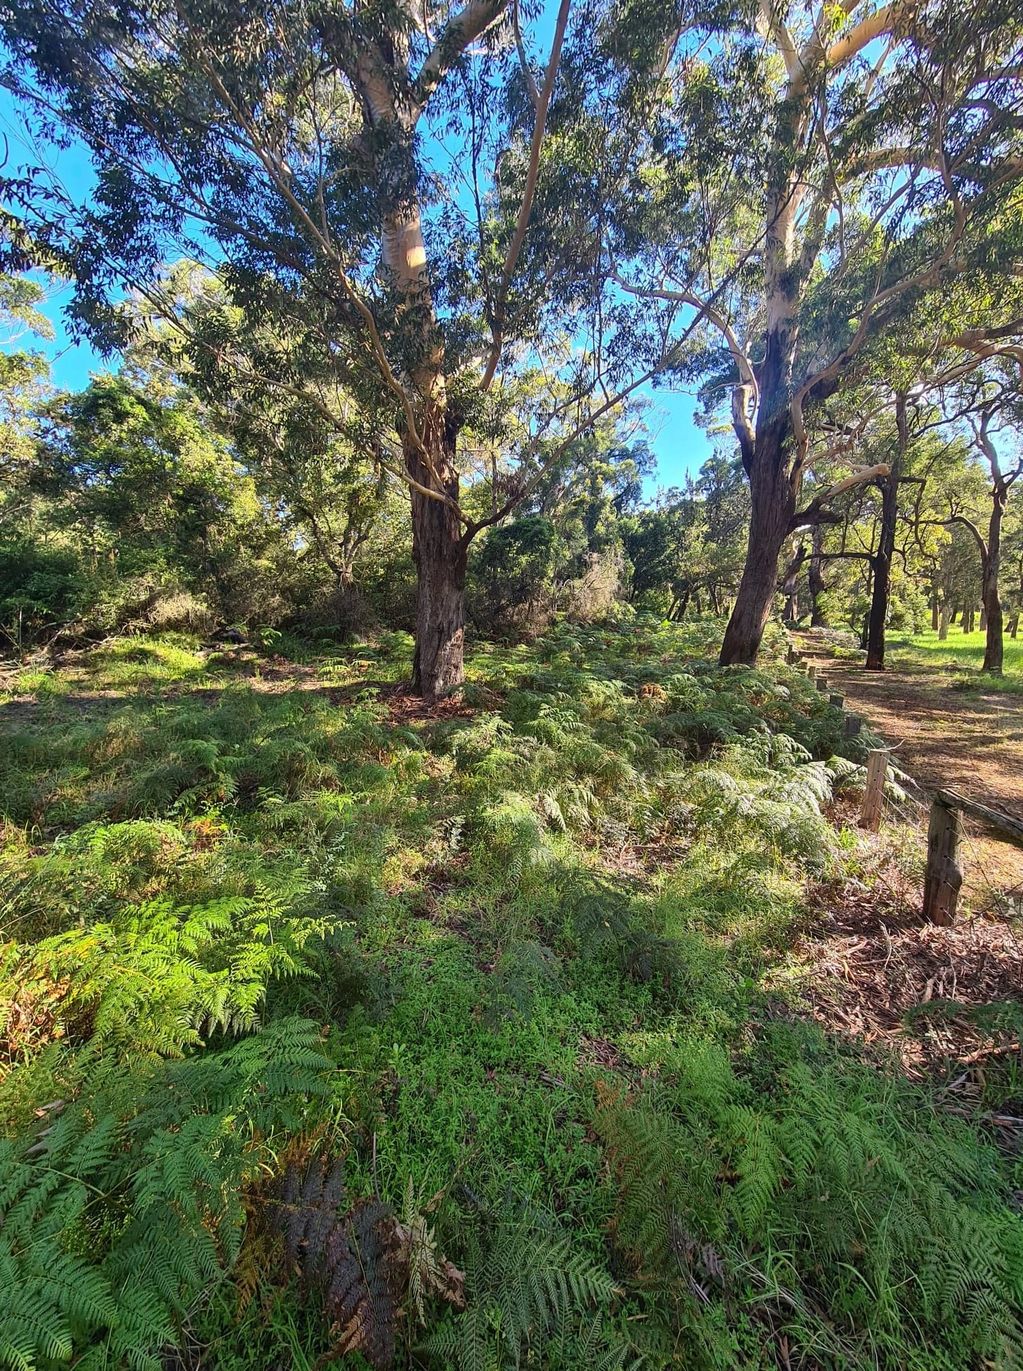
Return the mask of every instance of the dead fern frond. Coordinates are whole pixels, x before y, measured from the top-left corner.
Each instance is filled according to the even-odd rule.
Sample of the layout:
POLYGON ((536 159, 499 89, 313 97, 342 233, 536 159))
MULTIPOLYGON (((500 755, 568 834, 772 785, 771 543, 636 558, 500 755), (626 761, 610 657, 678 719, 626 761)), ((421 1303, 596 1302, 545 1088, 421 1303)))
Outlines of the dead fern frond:
POLYGON ((309 1290, 318 1293, 331 1326, 331 1348, 323 1363, 359 1351, 375 1371, 385 1371, 394 1364, 396 1339, 407 1303, 412 1305, 420 1321, 426 1325, 426 1298, 437 1297, 460 1309, 464 1307, 464 1274, 442 1256, 426 1217, 432 1205, 418 1206, 411 1177, 401 1219, 390 1206, 375 1198, 349 1199, 343 1159, 316 1158, 304 1164, 289 1165, 267 1210, 270 1229, 282 1235, 291 1269, 309 1290))

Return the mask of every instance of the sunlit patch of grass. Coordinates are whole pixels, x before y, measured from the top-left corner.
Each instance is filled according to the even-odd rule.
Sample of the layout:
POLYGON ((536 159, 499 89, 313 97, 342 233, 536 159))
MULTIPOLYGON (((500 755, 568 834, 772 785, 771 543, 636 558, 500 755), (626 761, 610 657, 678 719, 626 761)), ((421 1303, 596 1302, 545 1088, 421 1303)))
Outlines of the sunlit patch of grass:
POLYGON ((1023 694, 1023 639, 1013 639, 1006 634, 1004 641, 1003 677, 999 678, 981 672, 987 635, 979 631, 964 635, 957 625, 950 625, 946 639, 939 639, 936 631, 928 630, 912 636, 891 638, 889 645, 892 665, 925 669, 944 684, 973 693, 1002 692, 1023 694))
POLYGON ((198 640, 185 635, 170 634, 157 637, 127 637, 107 642, 88 656, 86 666, 86 677, 93 688, 116 691, 126 691, 139 688, 180 684, 196 684, 211 673, 204 655, 198 649, 198 640))
MULTIPOLYGON (((32 695, 41 700, 63 698, 72 690, 72 681, 67 673, 54 669, 26 667, 16 673, 7 694, 8 698, 12 696, 32 695)), ((4 698, 3 692, 0 692, 0 701, 4 698)))

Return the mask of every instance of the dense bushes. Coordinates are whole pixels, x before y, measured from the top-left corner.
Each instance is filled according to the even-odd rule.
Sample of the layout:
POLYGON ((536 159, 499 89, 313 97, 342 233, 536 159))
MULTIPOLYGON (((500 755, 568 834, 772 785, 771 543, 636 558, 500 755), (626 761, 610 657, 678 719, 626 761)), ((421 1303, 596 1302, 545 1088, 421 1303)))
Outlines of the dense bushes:
POLYGON ((0 542, 0 633, 3 637, 2 649, 18 651, 42 637, 49 636, 81 615, 94 597, 95 587, 78 557, 68 548, 50 548, 24 542, 0 542))

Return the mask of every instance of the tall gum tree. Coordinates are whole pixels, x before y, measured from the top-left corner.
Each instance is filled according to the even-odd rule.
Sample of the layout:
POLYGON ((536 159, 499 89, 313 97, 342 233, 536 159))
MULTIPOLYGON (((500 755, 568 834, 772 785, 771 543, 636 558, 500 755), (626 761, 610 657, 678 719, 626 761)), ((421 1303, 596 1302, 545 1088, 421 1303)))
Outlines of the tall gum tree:
POLYGON ((961 510, 953 510, 947 522, 967 528, 976 545, 981 564, 981 600, 985 632, 985 651, 982 668, 985 673, 1001 676, 1004 662, 1004 619, 999 582, 1001 569, 1003 524, 1012 487, 1023 475, 1023 452, 1018 431, 1022 397, 1018 388, 1008 389, 995 378, 983 384, 969 415, 969 425, 975 448, 989 472, 987 533, 982 532, 979 522, 961 510))
POLYGON ((745 567, 720 654, 724 664, 755 661, 777 587, 779 557, 790 534, 809 521, 799 505, 810 452, 808 428, 813 411, 843 386, 862 348, 899 317, 979 263, 992 279, 1015 268, 1020 238, 1019 178, 1023 165, 1023 20, 1001 0, 924 0, 875 6, 864 0, 825 4, 762 0, 758 10, 724 4, 700 10, 622 0, 616 23, 657 29, 661 43, 628 44, 620 61, 658 109, 645 155, 648 177, 616 246, 618 287, 654 306, 654 327, 696 326, 705 353, 691 363, 712 408, 726 395, 752 498, 745 567))
MULTIPOLYGON (((1023 335, 1023 301, 1018 274, 1009 272, 995 301, 984 291, 984 282, 964 274, 952 291, 928 300, 863 352, 856 369, 872 380, 873 399, 867 400, 862 389, 845 388, 836 399, 846 409, 855 408, 872 415, 870 427, 888 429, 889 473, 878 480, 881 496, 876 545, 871 562, 871 602, 867 620, 865 667, 883 671, 897 525, 908 514, 902 507, 900 488, 905 481, 914 486, 924 483, 946 459, 952 460, 957 441, 956 429, 974 409, 973 395, 984 374, 999 370, 1006 379, 1021 371, 1023 351, 1015 340, 1023 335), (914 462, 913 454, 923 443, 922 462, 914 462)), ((940 628, 940 612, 934 600, 934 629, 940 628)))
POLYGON ((0 5, 0 24, 10 56, 2 78, 33 114, 37 132, 86 144, 97 178, 90 202, 74 201, 46 174, 24 168, 7 185, 7 198, 29 239, 77 279, 76 315, 98 340, 119 346, 116 301, 129 289, 174 316, 158 280, 169 253, 207 264, 241 308, 289 337, 288 353, 268 351, 259 366, 206 318, 193 341, 238 366, 244 386, 264 386, 309 406, 349 438, 338 394, 358 399, 360 431, 381 436, 372 461, 409 489, 419 589, 413 687, 431 698, 461 682, 467 546, 479 530, 506 516, 594 418, 610 411, 657 363, 590 343, 583 317, 601 290, 580 244, 588 231, 559 177, 592 183, 603 148, 558 132, 570 121, 572 81, 558 77, 570 42, 571 0, 559 0, 541 60, 530 59, 530 39, 506 0, 468 0, 461 9, 392 0, 274 0, 142 0, 128 7, 105 0, 65 9, 45 0, 0 5), (490 515, 475 520, 463 506, 458 442, 465 425, 503 439, 517 460, 490 515), (507 422, 515 370, 529 364, 559 378, 558 399, 525 421, 507 422))

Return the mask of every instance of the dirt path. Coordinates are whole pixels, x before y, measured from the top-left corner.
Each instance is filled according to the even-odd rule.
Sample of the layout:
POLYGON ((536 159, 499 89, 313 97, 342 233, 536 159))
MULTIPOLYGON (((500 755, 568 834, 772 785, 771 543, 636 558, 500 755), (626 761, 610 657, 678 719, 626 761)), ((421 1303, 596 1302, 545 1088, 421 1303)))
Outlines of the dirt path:
MULTIPOLYGON (((926 671, 899 668, 867 673, 859 662, 838 658, 815 635, 795 633, 792 637, 807 660, 812 661, 835 689, 846 696, 846 709, 861 714, 871 728, 897 749, 897 763, 928 793, 940 788, 957 789, 994 808, 1023 818, 1023 705, 1012 695, 967 695, 947 688, 926 671)), ((1006 888, 1023 884, 1023 850, 992 838, 970 823, 972 865, 983 864, 985 876, 1006 888)))

